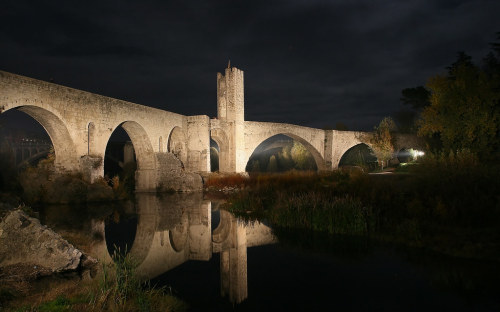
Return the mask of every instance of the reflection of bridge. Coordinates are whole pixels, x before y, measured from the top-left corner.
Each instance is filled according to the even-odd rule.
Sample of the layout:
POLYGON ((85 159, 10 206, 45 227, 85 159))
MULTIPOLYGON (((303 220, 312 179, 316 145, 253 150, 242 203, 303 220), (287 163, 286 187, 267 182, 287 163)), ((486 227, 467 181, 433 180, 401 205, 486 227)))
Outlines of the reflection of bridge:
MULTIPOLYGON (((225 74, 217 74, 217 118, 211 119, 207 116, 187 116, 106 97, 0 71, 0 113, 14 108, 30 115, 46 129, 54 145, 56 169, 80 171, 90 181, 104 174, 102 162, 109 139, 113 131, 120 126, 127 132, 134 146, 137 161, 136 186, 138 191, 155 191, 160 185, 169 188, 169 173, 176 164, 181 164, 165 154, 170 153, 176 156, 190 172, 210 172, 210 137, 217 143, 220 149, 219 158, 219 169, 223 172, 243 172, 251 155, 263 141, 275 135, 284 134, 302 143, 314 157, 318 170, 333 170, 337 167, 342 156, 346 151, 357 144, 364 143, 369 144, 369 133, 317 129, 289 124, 247 121, 244 118, 244 95, 243 72, 235 67, 225 69, 225 74)), ((401 147, 417 147, 405 141, 401 147)))
MULTIPOLYGON (((237 303, 247 298, 247 247, 258 246, 276 242, 276 238, 272 234, 270 228, 258 222, 246 225, 227 212, 220 209, 220 221, 212 233, 212 210, 211 201, 203 200, 201 192, 190 194, 175 194, 160 198, 150 194, 137 194, 136 208, 138 216, 138 221, 135 238, 128 254, 138 263, 137 272, 139 276, 145 279, 151 279, 180 265, 190 260, 209 261, 213 253, 220 253, 221 295, 229 297, 230 301, 237 303)), ((94 255, 107 262, 111 261, 105 239, 94 244, 94 255)), ((93 227, 93 237, 106 237, 105 221, 95 221, 93 227)))
POLYGON ((20 142, 12 142, 5 145, 4 149, 12 154, 14 162, 16 166, 21 167, 48 155, 49 152, 53 145, 47 142, 31 141, 22 141, 20 142))

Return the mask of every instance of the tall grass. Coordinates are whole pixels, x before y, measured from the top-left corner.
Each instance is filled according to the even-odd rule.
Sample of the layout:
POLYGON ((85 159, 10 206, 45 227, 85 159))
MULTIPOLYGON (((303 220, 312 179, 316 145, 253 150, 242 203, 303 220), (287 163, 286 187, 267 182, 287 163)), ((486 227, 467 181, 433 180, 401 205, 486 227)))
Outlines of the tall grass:
POLYGON ((248 188, 231 196, 227 206, 230 211, 247 218, 266 218, 273 226, 289 229, 317 231, 334 234, 365 235, 427 248, 455 255, 500 260, 500 194, 500 166, 496 164, 483 164, 467 151, 429 156, 419 164, 411 166, 407 174, 371 175, 355 172, 347 173, 341 171, 323 174, 289 174, 252 176, 247 183, 248 188))
POLYGON ((288 229, 305 229, 333 234, 364 235, 374 230, 376 223, 376 216, 370 206, 365 205, 357 198, 348 195, 332 192, 336 187, 347 182, 349 176, 345 173, 337 172, 326 174, 295 172, 284 174, 259 175, 251 177, 247 183, 250 187, 245 191, 233 195, 226 206, 231 212, 250 218, 266 219, 271 222, 273 226, 288 229))
POLYGON ((291 194, 282 191, 277 193, 277 200, 274 208, 268 214, 269 221, 278 226, 286 228, 309 229, 316 231, 326 232, 330 234, 338 234, 361 235, 367 234, 375 229, 376 219, 371 208, 363 205, 359 199, 348 196, 339 197, 328 193, 313 191, 291 194))
POLYGON ((114 263, 106 265, 103 264, 101 276, 97 283, 91 286, 88 292, 89 306, 93 311, 183 311, 188 308, 183 302, 167 293, 166 288, 156 288, 146 283, 141 282, 137 277, 135 273, 135 269, 136 265, 130 257, 124 255, 116 250, 113 256, 114 263))

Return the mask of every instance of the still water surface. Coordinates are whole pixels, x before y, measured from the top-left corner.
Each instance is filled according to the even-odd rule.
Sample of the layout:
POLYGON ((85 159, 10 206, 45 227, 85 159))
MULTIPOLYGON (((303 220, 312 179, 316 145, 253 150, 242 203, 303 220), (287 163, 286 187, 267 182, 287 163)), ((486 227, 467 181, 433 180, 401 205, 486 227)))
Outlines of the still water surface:
POLYGON ((219 208, 219 203, 203 199, 203 194, 176 194, 159 197, 149 194, 137 194, 135 202, 81 207, 53 206, 45 207, 41 212, 42 222, 61 232, 88 238, 92 255, 106 262, 112 261, 111 255, 117 247, 126 252, 138 263, 137 274, 155 285, 169 287, 175 295, 190 303, 192 311, 223 310, 256 311, 306 310, 373 311, 500 311, 500 270, 495 263, 465 260, 429 254, 419 250, 376 244, 363 239, 334 238, 308 233, 276 233, 264 222, 247 223, 219 208))

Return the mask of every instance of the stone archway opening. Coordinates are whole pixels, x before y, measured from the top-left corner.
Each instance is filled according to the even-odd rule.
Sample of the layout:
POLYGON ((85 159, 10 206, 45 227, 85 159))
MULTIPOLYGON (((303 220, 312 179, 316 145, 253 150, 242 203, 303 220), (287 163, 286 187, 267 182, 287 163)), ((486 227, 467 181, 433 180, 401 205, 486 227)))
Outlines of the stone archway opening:
POLYGON ((36 166, 39 160, 45 159, 52 164, 55 170, 59 172, 70 171, 75 171, 79 169, 79 165, 74 144, 68 130, 63 122, 53 113, 45 109, 35 106, 20 106, 4 112, 0 115, 0 149, 5 159, 6 153, 10 155, 11 161, 4 161, 1 163, 12 165, 12 168, 28 166, 36 166))
POLYGON ((2 176, 6 174, 10 175, 16 173, 18 167, 21 169, 27 166, 36 166, 39 160, 48 158, 52 143, 51 139, 44 127, 36 120, 28 114, 16 109, 12 109, 0 115, 0 160, 2 176))
POLYGON ((135 189, 135 173, 137 166, 135 151, 131 139, 125 130, 120 126, 113 131, 106 146, 104 161, 104 175, 106 180, 111 181, 112 186, 116 188, 120 188, 128 193, 133 193, 135 189))
POLYGON ((399 150, 397 154, 397 158, 400 164, 401 163, 407 163, 412 161, 413 160, 413 156, 410 149, 404 148, 403 148, 399 150))
POLYGON ((215 172, 219 171, 219 160, 220 148, 216 141, 212 139, 210 139, 210 170, 211 172, 215 172))
POLYGON ((373 150, 367 145, 363 143, 360 143, 348 149, 342 156, 339 162, 338 168, 344 168, 342 169, 358 168, 364 171, 374 171, 377 167, 377 159, 374 155, 373 150))
POLYGON ((104 161, 104 174, 114 187, 120 187, 125 192, 130 193, 144 191, 151 191, 155 189, 155 169, 156 163, 152 145, 150 140, 144 129, 137 122, 131 121, 126 121, 116 127, 110 137, 106 146, 104 161))
POLYGON ((217 128, 210 131, 210 152, 211 160, 210 160, 212 172, 216 171, 225 172, 232 172, 231 168, 235 165, 230 163, 229 150, 229 141, 228 137, 225 132, 221 129, 217 128), (216 159, 212 159, 212 155, 216 155, 216 159))
POLYGON ((311 151, 309 146, 302 139, 283 134, 277 134, 265 140, 259 144, 250 157, 247 163, 245 171, 250 172, 284 172, 292 170, 318 171, 318 161, 311 151))

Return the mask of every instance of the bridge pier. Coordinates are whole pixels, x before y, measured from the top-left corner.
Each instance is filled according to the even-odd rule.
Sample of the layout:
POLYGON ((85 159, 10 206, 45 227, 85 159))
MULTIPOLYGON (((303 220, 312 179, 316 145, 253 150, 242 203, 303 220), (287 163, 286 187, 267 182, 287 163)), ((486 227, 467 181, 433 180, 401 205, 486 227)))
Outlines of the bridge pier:
POLYGON ((136 192, 156 192, 157 190, 157 177, 156 170, 152 169, 137 169, 135 173, 136 192))
POLYGON ((82 174, 84 180, 90 183, 94 183, 98 178, 102 178, 104 175, 104 165, 103 158, 99 156, 95 156, 85 155, 80 158, 80 170, 82 174))

